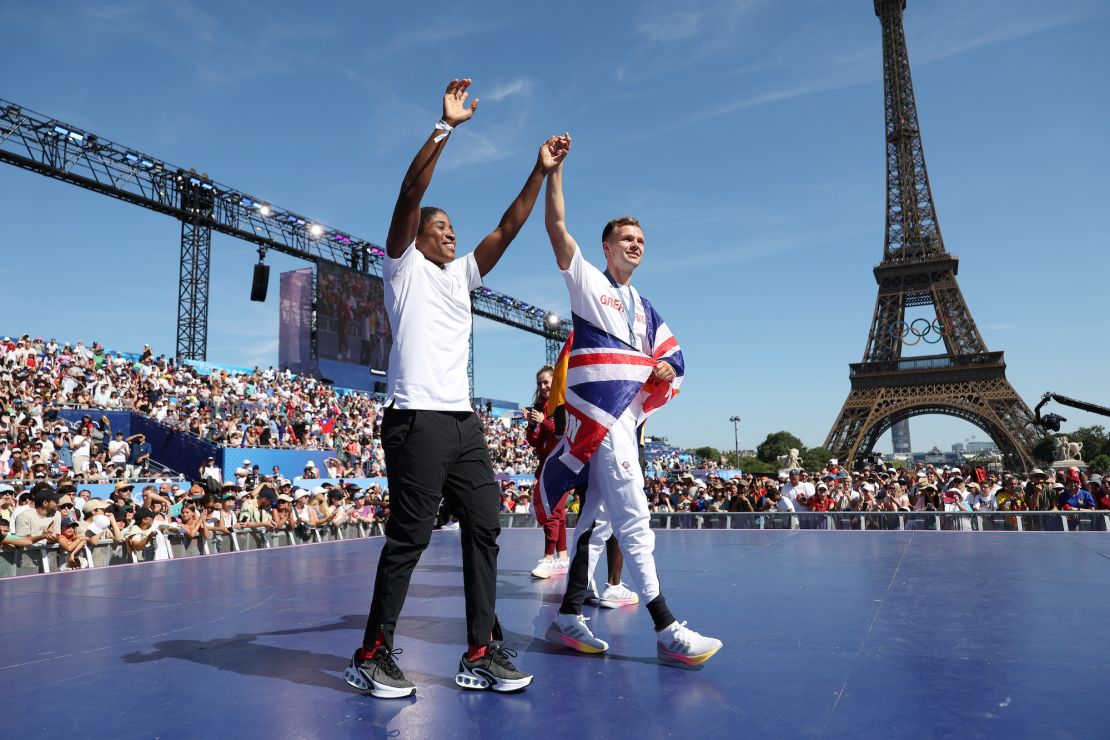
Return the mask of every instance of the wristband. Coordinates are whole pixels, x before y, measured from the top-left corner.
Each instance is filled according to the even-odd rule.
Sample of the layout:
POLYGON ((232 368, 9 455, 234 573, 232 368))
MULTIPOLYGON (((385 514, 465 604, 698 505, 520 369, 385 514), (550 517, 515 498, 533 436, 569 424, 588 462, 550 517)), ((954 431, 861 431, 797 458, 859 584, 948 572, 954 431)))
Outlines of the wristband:
POLYGON ((435 129, 441 132, 434 137, 434 142, 439 143, 449 135, 453 131, 454 127, 441 118, 434 126, 435 129))

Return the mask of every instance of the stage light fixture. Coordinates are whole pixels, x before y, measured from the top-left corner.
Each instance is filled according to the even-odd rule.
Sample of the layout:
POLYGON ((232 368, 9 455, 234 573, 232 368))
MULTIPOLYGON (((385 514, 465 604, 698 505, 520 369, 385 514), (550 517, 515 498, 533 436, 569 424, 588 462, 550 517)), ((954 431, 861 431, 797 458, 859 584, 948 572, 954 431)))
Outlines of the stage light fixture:
POLYGON ((546 321, 549 327, 553 328, 558 326, 560 322, 560 319, 558 315, 554 313, 549 313, 546 317, 546 321))
POLYGON ((323 235, 324 231, 323 227, 319 224, 312 223, 314 224, 310 224, 308 229, 310 236, 316 239, 320 238, 323 235))
POLYGON ((260 214, 264 217, 268 217, 272 215, 272 211, 271 207, 267 204, 261 204, 259 207, 260 214))

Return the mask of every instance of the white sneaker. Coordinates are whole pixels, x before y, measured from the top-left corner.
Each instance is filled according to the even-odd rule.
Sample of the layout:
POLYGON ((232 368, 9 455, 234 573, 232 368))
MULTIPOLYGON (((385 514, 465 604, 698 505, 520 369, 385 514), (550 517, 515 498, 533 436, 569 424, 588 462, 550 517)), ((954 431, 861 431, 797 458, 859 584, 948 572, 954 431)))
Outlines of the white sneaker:
POLYGON ((450 521, 444 524, 440 529, 444 530, 452 531, 460 529, 460 525, 457 520, 451 519, 450 521))
POLYGON ((556 644, 565 646, 582 653, 595 654, 605 652, 608 648, 608 643, 594 636, 586 624, 587 618, 582 615, 578 615, 558 613, 555 619, 549 627, 545 635, 545 639, 556 644))
POLYGON ((613 608, 634 605, 640 602, 637 593, 628 588, 624 583, 618 585, 606 584, 605 589, 601 592, 599 600, 599 606, 606 608, 613 608))
POLYGON ((554 562, 553 560, 543 559, 538 564, 531 572, 532 577, 543 579, 549 578, 552 574, 554 562))
POLYGON ((551 561, 552 565, 550 570, 552 575, 563 575, 569 570, 569 560, 557 558, 551 561))
POLYGON ((680 623, 676 621, 666 628, 657 632, 657 656, 663 664, 690 667, 699 666, 712 657, 724 645, 720 640, 704 636, 686 627, 686 621, 680 623))

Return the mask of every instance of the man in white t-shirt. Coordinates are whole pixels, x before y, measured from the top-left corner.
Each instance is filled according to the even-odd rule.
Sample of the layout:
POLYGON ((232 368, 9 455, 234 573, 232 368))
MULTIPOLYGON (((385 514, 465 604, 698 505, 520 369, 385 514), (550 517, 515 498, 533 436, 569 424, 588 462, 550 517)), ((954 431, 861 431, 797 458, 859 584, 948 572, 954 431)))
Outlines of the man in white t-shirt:
POLYGON ((108 445, 109 462, 114 466, 122 468, 126 466, 127 457, 130 453, 130 445, 124 440, 122 432, 117 432, 114 440, 110 441, 108 445))
POLYGON ((558 160, 546 141, 524 186, 495 229, 471 253, 457 257, 455 232, 445 211, 420 205, 451 130, 473 116, 478 100, 467 106, 469 79, 449 83, 443 99, 443 115, 414 158, 404 178, 387 235, 383 275, 385 302, 393 337, 388 370, 388 397, 381 432, 390 489, 391 514, 386 527, 386 542, 379 557, 372 603, 363 641, 343 675, 347 682, 380 698, 412 696, 416 687, 404 677, 393 658, 393 633, 406 596, 411 574, 430 539, 442 497, 461 522, 468 648, 461 660, 455 682, 462 688, 518 691, 531 683, 532 676, 517 670, 500 644, 501 632, 495 613, 497 538, 500 531, 497 488, 481 422, 472 410, 466 369, 472 320, 470 294, 494 266, 529 216, 545 175, 558 160))
MULTIPOLYGON (((589 542, 596 530, 617 532, 627 568, 641 590, 657 634, 657 655, 664 664, 694 666, 704 663, 722 647, 721 641, 698 634, 675 619, 662 596, 654 556, 654 539, 639 459, 637 420, 644 402, 639 398, 617 418, 589 461, 588 492, 579 515, 572 567, 563 604, 545 636, 551 641, 585 653, 605 652, 609 645, 591 633, 581 612, 590 561, 589 542)), ((611 220, 602 230, 602 246, 607 268, 604 273, 588 263, 566 226, 561 159, 548 177, 545 222, 558 266, 567 285, 573 315, 650 357, 652 349, 644 303, 631 282, 634 270, 641 264, 645 253, 644 233, 637 219, 628 216, 611 220)), ((665 357, 654 366, 652 378, 669 384, 678 375, 671 357, 665 357)), ((572 143, 566 134, 550 144, 564 156, 572 143)), ((568 436, 573 437, 568 413, 568 436)))
MULTIPOLYGON (((807 481, 802 480, 802 470, 794 469, 789 472, 789 479, 782 489, 782 494, 784 498, 791 500, 795 511, 802 512, 807 512, 811 510, 808 504, 809 500, 815 495, 814 485, 807 481)), ((803 517, 802 521, 804 526, 811 524, 811 520, 803 517)))

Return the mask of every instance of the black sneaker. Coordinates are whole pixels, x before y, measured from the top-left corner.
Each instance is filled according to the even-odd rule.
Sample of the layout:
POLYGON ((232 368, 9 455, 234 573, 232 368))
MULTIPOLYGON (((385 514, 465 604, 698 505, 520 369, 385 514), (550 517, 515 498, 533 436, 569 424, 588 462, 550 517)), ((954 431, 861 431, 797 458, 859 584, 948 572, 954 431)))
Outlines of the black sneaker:
POLYGON ((356 651, 344 673, 344 678, 347 683, 378 698, 400 698, 415 695, 416 686, 408 681, 392 657, 402 653, 401 649, 390 649, 381 644, 375 650, 371 658, 360 658, 361 650, 356 651))
POLYGON ((522 690, 532 682, 533 676, 520 671, 512 664, 509 658, 518 655, 515 651, 503 647, 500 643, 494 642, 489 645, 485 655, 472 661, 464 654, 460 661, 459 670, 455 678, 456 684, 465 689, 480 690, 492 690, 496 692, 512 692, 522 690))

